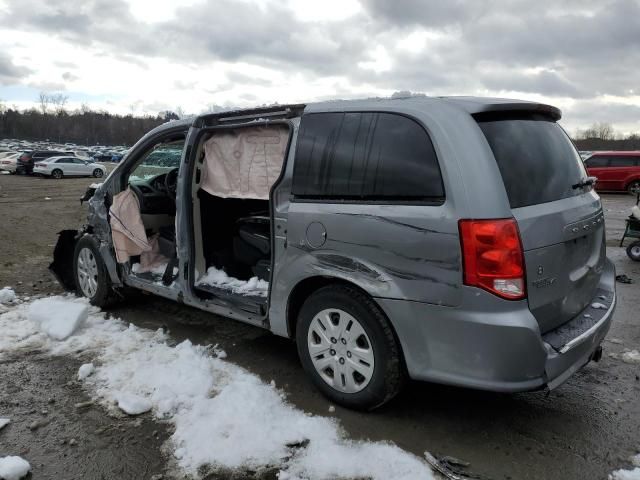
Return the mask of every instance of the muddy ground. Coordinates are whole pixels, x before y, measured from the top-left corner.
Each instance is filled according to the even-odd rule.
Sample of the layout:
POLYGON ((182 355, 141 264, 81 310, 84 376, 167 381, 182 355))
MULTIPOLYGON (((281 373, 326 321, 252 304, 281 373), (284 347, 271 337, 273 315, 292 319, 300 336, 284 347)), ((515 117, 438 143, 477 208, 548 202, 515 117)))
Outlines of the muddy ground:
MULTIPOLYGON (((329 403, 313 388, 301 369, 293 343, 261 330, 142 294, 112 309, 112 313, 138 325, 155 328, 166 324, 175 340, 189 338, 195 343, 218 343, 228 354, 228 359, 256 373, 266 381, 274 380, 287 394, 291 403, 311 413, 337 416, 351 437, 393 441, 402 448, 420 455, 426 450, 438 455, 449 455, 471 463, 471 471, 493 479, 605 479, 610 471, 629 465, 628 456, 640 452, 640 366, 626 364, 608 355, 626 348, 640 349, 640 263, 634 265, 616 245, 624 227, 624 218, 634 201, 628 195, 603 195, 610 248, 608 252, 619 270, 637 281, 632 285, 618 284, 619 305, 601 363, 592 363, 548 396, 545 392, 512 395, 496 394, 413 382, 396 401, 373 413, 363 414, 336 407, 334 414, 328 412, 329 403)), ((0 416, 9 416, 13 422, 0 432, 0 454, 23 454, 33 465, 34 478, 141 479, 167 473, 167 465, 160 446, 171 432, 143 415, 140 420, 110 417, 101 407, 75 408, 89 399, 74 379, 80 361, 67 358, 48 359, 33 353, 0 362, 0 416), (45 423, 31 431, 32 422, 45 423)), ((40 178, 0 175, 0 286, 12 285, 21 297, 62 292, 47 270, 57 231, 82 224, 85 213, 78 200, 91 179, 48 180, 40 178)))

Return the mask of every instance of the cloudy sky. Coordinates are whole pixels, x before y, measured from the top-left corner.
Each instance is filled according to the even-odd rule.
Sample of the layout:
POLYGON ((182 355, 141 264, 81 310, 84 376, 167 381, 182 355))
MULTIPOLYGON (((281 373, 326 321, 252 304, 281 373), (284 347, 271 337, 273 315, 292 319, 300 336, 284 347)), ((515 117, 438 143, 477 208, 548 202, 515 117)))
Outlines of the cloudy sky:
POLYGON ((640 0, 280 0, 0 0, 0 98, 5 104, 31 107, 41 91, 65 93, 72 109, 82 103, 120 113, 149 113, 180 108, 186 113, 198 113, 216 104, 223 107, 387 95, 406 90, 434 95, 475 95, 513 97, 544 101, 563 108, 563 123, 571 132, 597 121, 613 123, 618 132, 640 132, 640 0))

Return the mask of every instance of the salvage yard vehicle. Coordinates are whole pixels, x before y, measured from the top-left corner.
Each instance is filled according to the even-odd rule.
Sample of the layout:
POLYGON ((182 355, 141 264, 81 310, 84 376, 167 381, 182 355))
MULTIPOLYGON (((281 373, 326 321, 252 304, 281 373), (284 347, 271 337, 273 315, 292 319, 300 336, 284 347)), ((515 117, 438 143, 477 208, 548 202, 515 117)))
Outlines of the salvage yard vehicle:
POLYGON ((626 191, 634 196, 640 193, 640 151, 602 151, 595 152, 584 161, 589 174, 597 178, 596 188, 600 191, 626 191))
POLYGON ((51 150, 37 150, 33 151, 25 151, 18 157, 16 174, 32 174, 35 163, 54 156, 69 155, 73 155, 73 152, 67 152, 51 150))
POLYGON ((0 171, 6 171, 12 174, 16 174, 17 160, 19 154, 10 152, 6 154, 0 154, 0 171))
POLYGON ((277 335, 295 339, 302 364, 316 386, 333 401, 352 408, 372 409, 395 397, 407 378, 501 392, 516 392, 558 387, 580 368, 601 356, 601 344, 611 323, 616 300, 613 263, 606 258, 603 208, 575 148, 558 123, 560 111, 552 106, 522 101, 460 97, 422 98, 415 97, 278 106, 212 114, 164 124, 143 137, 102 184, 89 190, 89 220, 82 230, 61 231, 51 267, 62 283, 101 307, 123 297, 130 286, 216 314, 266 328, 277 335))
POLYGON ((103 177, 107 172, 106 167, 92 161, 86 160, 73 156, 57 156, 40 160, 34 164, 33 173, 38 175, 49 176, 56 179, 60 179, 64 177, 76 176, 91 176, 97 178, 103 177))

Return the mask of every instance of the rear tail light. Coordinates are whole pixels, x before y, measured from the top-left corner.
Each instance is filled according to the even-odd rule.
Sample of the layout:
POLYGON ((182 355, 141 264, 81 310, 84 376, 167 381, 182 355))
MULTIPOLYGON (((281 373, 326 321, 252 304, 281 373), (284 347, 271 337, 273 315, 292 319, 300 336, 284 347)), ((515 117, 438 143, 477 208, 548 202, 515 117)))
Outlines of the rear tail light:
POLYGON ((482 288, 494 294, 506 299, 518 300, 526 297, 525 282, 525 271, 522 245, 516 221, 512 219, 472 220, 459 220, 459 229, 463 255, 464 277, 464 284, 482 288))
POLYGON ((37 163, 36 162, 35 167, 43 168, 47 165, 43 163, 37 163))

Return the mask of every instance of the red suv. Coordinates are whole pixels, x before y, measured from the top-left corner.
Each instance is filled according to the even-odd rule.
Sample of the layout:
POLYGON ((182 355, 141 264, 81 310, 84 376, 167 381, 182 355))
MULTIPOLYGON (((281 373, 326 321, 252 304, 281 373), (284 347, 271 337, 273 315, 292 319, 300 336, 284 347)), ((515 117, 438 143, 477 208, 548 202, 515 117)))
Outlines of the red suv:
POLYGON ((598 178, 596 188, 601 191, 627 191, 635 195, 640 191, 640 151, 602 151, 594 153, 584 161, 586 167, 589 175, 598 178))

